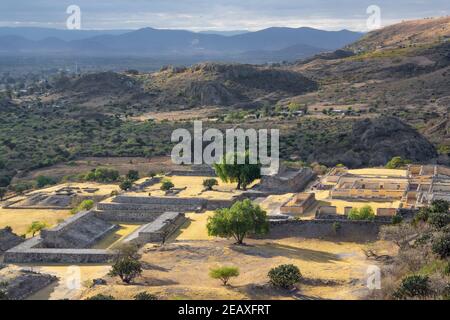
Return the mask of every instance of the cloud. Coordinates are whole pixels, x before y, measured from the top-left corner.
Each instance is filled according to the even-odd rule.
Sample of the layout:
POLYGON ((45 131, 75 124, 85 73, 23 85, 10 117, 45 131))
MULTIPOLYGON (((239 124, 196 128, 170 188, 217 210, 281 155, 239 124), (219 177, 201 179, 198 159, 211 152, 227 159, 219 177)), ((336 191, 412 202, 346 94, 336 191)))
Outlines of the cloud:
POLYGON ((331 30, 342 29, 365 30, 367 17, 366 8, 373 4, 380 6, 384 26, 401 20, 446 15, 450 13, 448 0, 409 1, 371 0, 342 0, 338 1, 320 0, 137 0, 126 0, 2 0, 0 4, 0 26, 25 26, 64 27, 67 17, 66 8, 73 4, 80 6, 82 11, 82 28, 87 29, 133 29, 145 27, 190 29, 191 30, 225 30, 246 29, 255 30, 273 26, 289 26, 294 27, 307 26, 331 30))

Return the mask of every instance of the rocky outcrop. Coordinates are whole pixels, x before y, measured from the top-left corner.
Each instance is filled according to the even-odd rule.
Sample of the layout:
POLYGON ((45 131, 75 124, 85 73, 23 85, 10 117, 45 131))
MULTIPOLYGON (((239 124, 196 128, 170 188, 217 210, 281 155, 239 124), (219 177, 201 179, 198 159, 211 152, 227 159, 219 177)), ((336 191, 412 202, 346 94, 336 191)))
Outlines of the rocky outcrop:
POLYGON ((416 162, 425 162, 436 157, 437 155, 435 148, 429 141, 416 130, 395 117, 381 117, 373 119, 367 119, 355 122, 349 133, 342 133, 339 139, 335 144, 319 148, 315 151, 310 160, 318 161, 330 166, 342 163, 349 167, 377 166, 384 165, 391 159, 396 156, 416 162))

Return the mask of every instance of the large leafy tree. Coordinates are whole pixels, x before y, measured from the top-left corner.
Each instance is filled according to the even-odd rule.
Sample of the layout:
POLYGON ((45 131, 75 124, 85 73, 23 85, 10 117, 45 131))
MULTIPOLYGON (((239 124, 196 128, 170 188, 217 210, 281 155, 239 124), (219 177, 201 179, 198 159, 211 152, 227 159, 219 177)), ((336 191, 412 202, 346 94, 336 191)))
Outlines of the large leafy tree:
POLYGON ((227 238, 233 237, 236 241, 236 244, 242 244, 245 237, 252 233, 255 234, 266 234, 269 229, 266 212, 257 205, 255 205, 249 200, 247 199, 241 202, 237 202, 230 208, 220 209, 216 211, 214 215, 208 218, 207 227, 209 236, 217 236, 227 238))
POLYGON ((247 186, 257 179, 261 177, 261 163, 254 164, 250 164, 250 156, 248 152, 246 152, 244 158, 245 160, 244 164, 238 164, 238 153, 229 154, 223 158, 221 162, 214 165, 215 171, 219 178, 224 182, 230 182, 232 183, 237 182, 237 189, 240 191, 241 187, 246 191, 247 186))

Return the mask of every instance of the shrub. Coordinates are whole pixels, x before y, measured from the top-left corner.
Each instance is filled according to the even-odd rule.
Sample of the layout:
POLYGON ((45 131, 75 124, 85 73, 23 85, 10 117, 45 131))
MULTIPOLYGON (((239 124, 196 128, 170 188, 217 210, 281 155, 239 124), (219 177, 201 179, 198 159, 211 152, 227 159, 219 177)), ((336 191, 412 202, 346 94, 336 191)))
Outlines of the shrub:
POLYGON ((333 230, 336 234, 342 229, 342 226, 340 222, 334 222, 332 226, 333 230))
POLYGON ((386 168, 389 169, 397 169, 402 168, 411 163, 411 161, 409 160, 405 160, 400 157, 394 157, 386 164, 386 168))
POLYGON ((57 183, 57 180, 51 177, 45 176, 38 176, 36 180, 36 184, 37 188, 42 188, 49 185, 53 185, 57 183))
POLYGON ((236 267, 217 267, 219 268, 215 268, 211 269, 209 274, 211 278, 221 280, 224 286, 225 286, 229 283, 230 278, 239 276, 239 269, 236 267))
POLYGON ((105 183, 106 182, 117 182, 120 176, 118 171, 116 170, 105 168, 97 168, 86 174, 85 179, 85 180, 90 181, 101 182, 105 183))
POLYGON ((112 296, 110 295, 99 294, 95 295, 86 299, 87 300, 97 301, 104 300, 114 300, 116 299, 112 296))
POLYGON ((157 296, 150 294, 146 292, 140 292, 134 296, 134 300, 158 300, 157 296))
POLYGON ((129 170, 126 176, 127 179, 133 182, 139 180, 139 172, 136 170, 129 170))
POLYGON ((394 292, 394 297, 398 299, 415 298, 423 298, 427 296, 431 293, 430 285, 428 276, 418 275, 411 275, 413 276, 408 276, 402 279, 402 281, 399 287, 395 293, 394 292))
POLYGON ((446 233, 442 235, 433 240, 432 247, 432 249, 433 253, 437 254, 440 258, 444 259, 449 257, 450 255, 450 233, 446 233))
POLYGON ((289 289, 296 284, 301 281, 302 277, 299 268, 291 264, 289 265, 281 265, 277 267, 270 270, 268 276, 272 285, 285 289, 289 289))
POLYGON ((174 184, 169 180, 167 179, 163 181, 160 189, 163 191, 168 191, 172 189, 173 187, 174 189, 174 184))
POLYGON ((246 200, 233 204, 231 208, 217 209, 213 216, 209 217, 207 223, 207 228, 209 236, 216 236, 228 238, 232 237, 236 240, 236 244, 242 244, 244 239, 249 233, 258 234, 265 234, 268 232, 269 226, 267 219, 267 215, 265 211, 261 209, 259 205, 254 205, 250 200, 246 199, 246 200))
POLYGON ((33 222, 32 223, 27 230, 27 233, 32 233, 33 238, 37 232, 39 232, 44 229, 47 228, 47 224, 43 222, 37 221, 33 222))
POLYGON ((109 275, 114 277, 117 276, 125 283, 128 284, 132 282, 135 277, 139 276, 142 272, 142 267, 141 263, 137 260, 130 257, 126 257, 118 260, 116 262, 112 267, 112 269, 109 273, 109 275))
POLYGON ((110 195, 111 197, 116 196, 120 193, 116 190, 112 190, 114 191, 111 191, 110 195))
POLYGON ((218 181, 215 179, 206 179, 203 181, 203 185, 207 190, 211 191, 213 188, 213 187, 218 185, 218 181))
POLYGON ((5 188, 0 188, 0 201, 4 201, 3 200, 7 192, 7 189, 5 188))
POLYGON ((71 213, 74 214, 78 213, 78 212, 91 210, 94 206, 94 201, 92 200, 84 200, 76 207, 71 210, 71 213))
POLYGON ((401 224, 403 220, 403 217, 399 215, 396 215, 392 217, 392 224, 394 225, 401 224))
POLYGON ((351 220, 374 220, 375 216, 375 214, 373 210, 369 205, 365 206, 360 209, 355 208, 351 209, 348 215, 348 219, 351 220))
POLYGON ((441 229, 450 224, 450 214, 446 212, 431 212, 428 219, 428 223, 434 227, 438 229, 441 229))
POLYGON ((433 200, 431 204, 431 210, 434 212, 448 213, 449 211, 449 202, 444 200, 433 200))
POLYGON ((450 276, 450 262, 446 262, 448 263, 446 264, 443 271, 444 275, 449 276, 450 276))
POLYGON ((125 179, 127 180, 122 181, 119 186, 121 190, 127 191, 127 190, 131 189, 132 185, 133 187, 133 182, 131 180, 125 179))

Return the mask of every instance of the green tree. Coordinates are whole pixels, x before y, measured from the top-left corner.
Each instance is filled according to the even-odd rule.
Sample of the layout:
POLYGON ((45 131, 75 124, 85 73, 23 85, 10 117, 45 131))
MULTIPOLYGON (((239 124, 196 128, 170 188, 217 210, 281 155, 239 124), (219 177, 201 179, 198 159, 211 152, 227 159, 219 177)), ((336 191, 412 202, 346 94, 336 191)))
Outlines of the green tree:
POLYGON ((71 213, 74 214, 78 213, 78 212, 91 210, 94 206, 95 204, 93 200, 88 200, 90 199, 82 201, 82 202, 76 207, 71 210, 71 213))
POLYGON ((130 257, 126 257, 118 259, 112 267, 112 269, 109 273, 109 275, 114 277, 117 276, 121 279, 121 281, 127 284, 131 283, 134 279, 142 273, 142 267, 141 263, 137 260, 130 257))
POLYGON ((270 270, 268 276, 272 285, 285 289, 289 289, 296 284, 302 280, 302 276, 298 267, 291 264, 281 265, 277 267, 270 270))
POLYGON ((160 188, 163 191, 168 191, 172 189, 173 187, 174 189, 174 185, 170 180, 166 179, 162 181, 162 184, 160 188))
POLYGON ((131 189, 132 185, 133 187, 133 182, 131 180, 125 179, 125 180, 121 182, 119 186, 121 190, 127 191, 127 190, 131 189))
POLYGON ((351 220, 374 220, 375 216, 374 210, 369 206, 368 205, 359 209, 355 208, 351 209, 348 215, 348 219, 351 220))
POLYGON ((232 277, 238 277, 239 275, 239 269, 236 267, 231 267, 223 266, 225 267, 220 267, 211 269, 209 273, 209 274, 211 278, 221 280, 224 286, 227 286, 229 281, 232 277))
POLYGON ((409 160, 405 160, 398 156, 397 157, 393 157, 386 165, 386 168, 389 169, 397 169, 402 168, 409 164, 411 164, 411 161, 409 160))
POLYGON ((43 176, 38 176, 36 179, 36 185, 38 188, 42 188, 49 185, 53 185, 57 183, 56 179, 52 178, 53 177, 43 176))
POLYGON ((34 238, 35 234, 46 228, 47 228, 47 224, 43 222, 37 221, 32 222, 32 223, 27 230, 27 233, 31 233, 34 238))
POLYGON ((208 190, 210 191, 213 190, 213 187, 218 185, 218 181, 215 179, 205 179, 203 182, 203 186, 208 190))
POLYGON ((446 233, 442 234, 436 238, 432 241, 432 251, 440 257, 440 258, 445 259, 449 257, 450 255, 450 233, 446 233))
POLYGON ((231 208, 217 209, 213 216, 209 217, 207 223, 207 228, 209 236, 216 236, 228 238, 233 237, 239 245, 243 244, 243 240, 250 234, 265 234, 268 232, 269 226, 266 212, 261 209, 259 205, 255 205, 249 200, 247 199, 241 202, 236 202, 231 208))
POLYGON ((237 182, 237 189, 240 191, 241 187, 246 191, 247 186, 257 179, 261 178, 261 164, 250 164, 250 156, 248 152, 246 152, 244 158, 244 164, 238 164, 238 153, 228 154, 227 156, 223 157, 222 162, 214 165, 214 168, 217 175, 222 181, 227 183, 230 182, 232 183, 237 182))
POLYGON ((139 172, 136 170, 129 170, 126 176, 127 179, 133 182, 138 181, 140 177, 139 176, 139 172))

